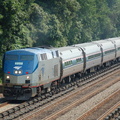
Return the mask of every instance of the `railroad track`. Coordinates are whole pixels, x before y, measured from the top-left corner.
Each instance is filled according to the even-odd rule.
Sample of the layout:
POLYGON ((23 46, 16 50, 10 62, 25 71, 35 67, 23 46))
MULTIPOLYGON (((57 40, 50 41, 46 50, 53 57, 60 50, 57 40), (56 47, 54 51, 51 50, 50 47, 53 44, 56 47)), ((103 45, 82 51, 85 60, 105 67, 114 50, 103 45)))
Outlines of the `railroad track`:
MULTIPOLYGON (((107 104, 109 104, 107 103, 111 101, 111 99, 115 99, 116 97, 117 101, 119 99, 120 100, 118 97, 120 93, 120 89, 116 91, 110 95, 105 99, 104 99, 98 103, 93 107, 78 118, 76 119, 79 120, 99 120, 99 118, 98 118, 100 114, 100 112, 104 113, 102 112, 104 111, 100 111, 100 108, 107 104), (97 115, 96 113, 97 110, 97 115)), ((103 120, 104 120, 104 116, 100 119, 103 120)), ((107 110, 105 108, 104 106, 104 110, 107 110)))
POLYGON ((17 106, 19 106, 20 103, 13 103, 5 102, 1 104, 0 107, 0 113, 4 113, 4 115, 7 115, 8 113, 6 111, 13 108, 17 106))
MULTIPOLYGON (((52 120, 54 120, 61 116, 63 114, 70 110, 78 105, 83 103, 97 94, 102 91, 114 84, 120 80, 119 77, 115 80, 109 82, 111 83, 106 84, 108 81, 107 80, 112 78, 113 74, 117 73, 117 75, 118 75, 120 71, 119 69, 116 73, 116 71, 111 74, 111 76, 107 75, 102 78, 99 79, 99 81, 95 82, 88 86, 83 88, 83 89, 79 90, 81 89, 75 90, 75 92, 73 92, 62 98, 61 97, 59 101, 58 99, 57 101, 52 103, 41 109, 36 110, 29 114, 28 115, 21 118, 20 119, 24 120, 31 119, 38 115, 39 113, 39 117, 36 119, 52 120), (91 91, 93 92, 90 92, 88 95, 88 91, 91 91), (94 90, 97 88, 97 89, 95 92, 94 90), (77 99, 77 100, 74 99, 78 98, 77 99), (104 87, 99 87, 102 86, 104 87), (59 108, 60 110, 57 109, 59 108), (62 105, 62 109, 61 107, 62 105), (72 102, 73 101, 75 102, 72 102), (65 106, 67 107, 64 107, 65 106)), ((119 86, 118 87, 119 89, 119 86)))
POLYGON ((0 98, 3 98, 3 94, 0 94, 0 98))
POLYGON ((0 108, 7 105, 8 103, 9 102, 4 102, 0 104, 0 108))
MULTIPOLYGON (((85 83, 86 84, 90 82, 96 80, 97 82, 97 79, 103 76, 111 72, 117 70, 115 69, 119 69, 119 65, 112 65, 114 66, 118 66, 114 68, 111 68, 113 67, 107 68, 94 74, 87 76, 86 76, 83 78, 79 80, 65 86, 64 86, 57 91, 57 92, 52 95, 50 94, 52 93, 48 93, 41 97, 37 98, 35 98, 32 100, 22 104, 19 106, 13 108, 9 110, 2 113, 0 113, 0 118, 7 119, 22 119, 31 118, 36 115, 35 113, 31 115, 33 116, 31 117, 30 118, 31 113, 29 112, 32 111, 32 114, 35 110, 36 112, 36 108, 42 108, 47 105, 47 104, 52 102, 53 100, 55 101, 60 98, 62 98, 60 97, 66 94, 69 94, 70 91, 75 92, 73 91, 79 88, 77 87, 80 87, 82 88, 83 84, 84 86, 85 87, 85 83), (30 113, 30 115, 26 114, 29 113, 30 113), (25 114, 25 118, 24 116, 25 114), (20 117, 21 116, 23 117, 20 117)), ((85 88, 84 88, 84 90, 87 89, 85 88)), ((91 88, 91 86, 88 87, 91 88)), ((80 91, 79 89, 78 91, 80 91)), ((78 94, 80 94, 79 92, 78 94)))
MULTIPOLYGON (((79 105, 84 106, 80 108, 82 109, 80 109, 76 111, 83 110, 84 110, 85 105, 86 107, 85 111, 86 109, 87 111, 88 105, 86 106, 84 102, 88 100, 89 99, 90 99, 100 93, 100 91, 102 91, 107 88, 107 87, 112 85, 114 83, 110 83, 112 84, 106 85, 105 86, 100 88, 95 91, 93 89, 93 92, 88 93, 90 94, 85 93, 88 94, 84 96, 80 96, 83 98, 79 99, 75 100, 76 101, 73 100, 70 102, 69 103, 67 106, 66 105, 65 103, 61 103, 63 104, 63 108, 61 108, 57 105, 58 108, 57 109, 59 108, 61 109, 57 111, 56 109, 55 112, 52 111, 54 110, 52 110, 50 115, 47 115, 47 117, 43 118, 42 119, 46 120, 55 120, 60 117, 62 116, 60 115, 62 115, 74 108, 78 106, 79 105), (65 105, 66 107, 64 107, 65 105)), ((83 115, 81 116, 79 120, 83 120, 83 116, 85 116, 83 115)), ((67 118, 65 117, 64 117, 59 120, 65 119, 67 118)), ((85 115, 88 115, 88 111, 85 115)), ((71 118, 71 120, 75 119, 73 118, 71 118)), ((41 119, 41 118, 39 116, 39 119, 41 119)), ((95 100, 94 102, 96 102, 95 100)), ((90 102, 89 103, 90 105, 90 102)), ((91 106, 90 107, 91 109, 91 106)))
MULTIPOLYGON (((119 112, 120 114, 120 101, 118 102, 108 110, 101 116, 97 119, 100 120, 104 120, 102 119, 107 120, 112 120, 116 118, 118 118, 119 114, 120 116, 119 112)), ((118 120, 119 120, 120 119, 118 119, 118 120)))

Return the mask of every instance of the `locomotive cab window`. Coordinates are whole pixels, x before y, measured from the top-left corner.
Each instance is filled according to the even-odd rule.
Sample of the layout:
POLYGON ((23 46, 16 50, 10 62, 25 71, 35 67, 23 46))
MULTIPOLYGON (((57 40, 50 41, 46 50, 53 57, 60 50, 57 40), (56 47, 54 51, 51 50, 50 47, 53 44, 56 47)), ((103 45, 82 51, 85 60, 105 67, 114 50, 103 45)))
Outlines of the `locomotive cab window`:
POLYGON ((17 55, 5 55, 5 60, 18 60, 19 56, 17 55))
POLYGON ((32 55, 21 55, 20 58, 20 60, 33 60, 34 58, 34 56, 32 55))

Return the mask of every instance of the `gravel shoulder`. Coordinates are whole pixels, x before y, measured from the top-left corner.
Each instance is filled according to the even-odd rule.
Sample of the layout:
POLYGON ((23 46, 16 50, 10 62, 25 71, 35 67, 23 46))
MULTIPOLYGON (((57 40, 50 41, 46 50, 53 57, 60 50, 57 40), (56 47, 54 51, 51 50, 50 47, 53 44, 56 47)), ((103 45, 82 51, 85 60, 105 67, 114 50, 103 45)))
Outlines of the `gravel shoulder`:
POLYGON ((89 110, 94 106, 101 101, 106 98, 113 93, 118 90, 120 90, 120 86, 119 88, 120 84, 120 81, 116 83, 111 86, 105 90, 91 98, 92 99, 89 99, 75 108, 74 108, 70 111, 58 118, 56 119, 59 120, 74 120, 78 118, 83 114, 85 114, 83 113, 89 110))

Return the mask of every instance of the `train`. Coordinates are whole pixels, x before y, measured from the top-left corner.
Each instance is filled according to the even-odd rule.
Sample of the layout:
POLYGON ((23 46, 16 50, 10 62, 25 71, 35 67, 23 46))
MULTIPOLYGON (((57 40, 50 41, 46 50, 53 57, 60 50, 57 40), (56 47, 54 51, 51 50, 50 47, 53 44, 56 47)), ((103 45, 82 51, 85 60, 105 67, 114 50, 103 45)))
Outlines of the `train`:
POLYGON ((55 90, 61 86, 61 85, 69 83, 75 80, 76 76, 80 78, 84 75, 95 72, 100 69, 104 67, 110 66, 112 64, 118 61, 120 61, 120 37, 115 37, 117 38, 110 38, 102 40, 87 42, 88 43, 74 44, 74 45, 57 48, 52 47, 36 47, 26 48, 8 51, 4 54, 3 59, 3 68, 4 74, 3 85, 4 89, 3 90, 3 94, 6 100, 28 100, 33 97, 38 96, 40 96, 45 93, 55 90))

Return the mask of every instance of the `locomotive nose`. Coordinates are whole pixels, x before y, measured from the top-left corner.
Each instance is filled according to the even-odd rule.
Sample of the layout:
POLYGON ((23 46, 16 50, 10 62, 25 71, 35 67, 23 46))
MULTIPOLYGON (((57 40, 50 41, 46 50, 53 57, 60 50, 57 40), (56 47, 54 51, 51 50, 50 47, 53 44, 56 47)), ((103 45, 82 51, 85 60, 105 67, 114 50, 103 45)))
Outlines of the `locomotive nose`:
POLYGON ((13 85, 16 84, 20 85, 29 84, 31 83, 32 75, 30 74, 26 74, 28 75, 21 76, 7 75, 5 75, 5 78, 4 83, 7 84, 11 86, 12 83, 13 85))

